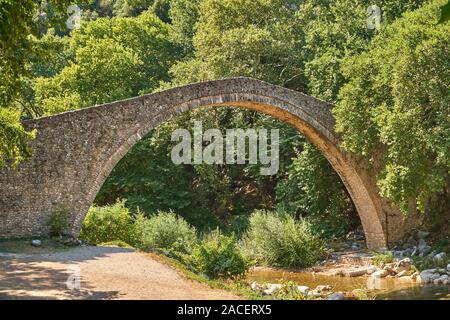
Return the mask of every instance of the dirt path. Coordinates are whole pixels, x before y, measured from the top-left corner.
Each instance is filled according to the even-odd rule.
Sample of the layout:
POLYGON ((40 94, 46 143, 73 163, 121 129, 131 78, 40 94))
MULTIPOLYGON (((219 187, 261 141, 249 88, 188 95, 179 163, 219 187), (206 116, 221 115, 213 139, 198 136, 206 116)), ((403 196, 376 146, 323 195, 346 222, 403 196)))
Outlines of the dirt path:
POLYGON ((157 261, 148 256, 129 249, 113 247, 78 247, 67 251, 48 254, 26 255, 0 254, 0 299, 162 299, 238 299, 240 298, 224 291, 212 289, 203 284, 187 279, 173 268, 157 261), (69 275, 72 281, 67 282, 69 275), (75 289, 79 283, 79 289, 75 289))

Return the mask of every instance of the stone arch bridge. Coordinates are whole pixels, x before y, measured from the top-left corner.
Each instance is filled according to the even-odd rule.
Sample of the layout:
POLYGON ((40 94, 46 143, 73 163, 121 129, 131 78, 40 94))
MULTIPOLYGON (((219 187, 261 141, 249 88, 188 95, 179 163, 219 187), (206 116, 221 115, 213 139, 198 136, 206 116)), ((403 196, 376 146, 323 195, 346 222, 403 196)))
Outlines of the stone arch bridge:
POLYGON ((356 159, 342 151, 339 146, 339 136, 335 133, 331 105, 302 93, 248 78, 232 78, 192 84, 134 98, 24 122, 25 128, 37 130, 37 137, 31 144, 33 154, 30 160, 22 163, 17 170, 7 168, 0 170, 0 238, 40 236, 48 233, 46 221, 56 205, 65 205, 71 212, 71 234, 77 236, 83 220, 97 193, 115 165, 130 149, 137 142, 153 128, 177 114, 187 110, 217 106, 233 106, 253 109, 275 117, 295 127, 322 152, 342 179, 358 211, 365 233, 368 247, 375 249, 385 248, 397 240, 411 226, 387 200, 379 196, 375 181, 375 171, 362 159, 356 159))

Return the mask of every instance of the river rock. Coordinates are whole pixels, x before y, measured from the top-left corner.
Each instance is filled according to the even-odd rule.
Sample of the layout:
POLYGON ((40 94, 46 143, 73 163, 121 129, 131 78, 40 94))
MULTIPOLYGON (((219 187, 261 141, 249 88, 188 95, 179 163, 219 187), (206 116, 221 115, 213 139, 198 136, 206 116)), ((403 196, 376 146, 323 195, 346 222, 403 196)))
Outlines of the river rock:
POLYGON ((399 271, 401 272, 397 273, 395 277, 400 278, 406 276, 407 276, 407 272, 409 271, 405 270, 402 270, 404 271, 399 271))
POLYGON ((361 268, 357 269, 353 269, 345 271, 345 276, 350 277, 356 277, 361 276, 367 274, 367 272, 368 268, 361 268))
POLYGON ((446 253, 444 252, 443 252, 436 254, 433 258, 434 260, 441 261, 445 259, 446 257, 446 253))
POLYGON ((427 273, 424 271, 423 270, 420 274, 420 278, 421 282, 426 283, 432 282, 431 281, 431 279, 432 273, 427 273))
POLYGON ((307 295, 310 290, 311 289, 307 286, 297 286, 297 289, 301 294, 306 295, 307 295))
POLYGON ((420 273, 419 272, 415 272, 410 276, 412 280, 417 280, 420 275, 420 273))
POLYGON ((447 271, 450 272, 450 262, 447 266, 447 271))
POLYGON ((397 262, 394 266, 393 270, 395 273, 399 273, 403 271, 409 271, 411 267, 412 263, 412 261, 410 258, 406 258, 397 262))
POLYGON ((252 282, 250 286, 253 291, 258 291, 262 288, 261 287, 255 280, 254 282, 252 282))
POLYGON ((326 291, 331 291, 332 289, 333 288, 329 285, 319 285, 313 290, 320 293, 322 293, 326 291))
POLYGON ((424 239, 420 239, 417 247, 420 253, 426 254, 430 252, 431 250, 431 248, 424 239))
POLYGON ((377 271, 371 274, 371 277, 376 278, 383 278, 387 276, 388 275, 388 271, 384 270, 381 270, 377 271))
POLYGON ((449 279, 450 278, 446 275, 443 275, 439 277, 434 279, 433 282, 435 284, 443 284, 444 282, 446 283, 449 279))
POLYGON ((426 269, 428 270, 423 270, 420 274, 421 281, 425 283, 431 283, 435 280, 440 277, 439 274, 436 274, 436 269, 426 269))
POLYGON ((36 239, 32 239, 34 240, 31 240, 31 245, 35 247, 40 247, 42 244, 41 240, 36 239))
POLYGON ((328 300, 346 300, 346 299, 343 293, 339 292, 335 292, 335 293, 330 294, 327 299, 328 300))
POLYGON ((308 292, 307 295, 310 298, 318 298, 322 296, 321 293, 320 293, 315 290, 312 290, 308 292))
POLYGON ((370 275, 377 271, 377 267, 372 265, 368 267, 366 271, 367 274, 370 275))
POLYGON ((274 293, 282 288, 284 286, 281 284, 268 284, 267 289, 266 288, 263 292, 264 295, 269 295, 274 293))

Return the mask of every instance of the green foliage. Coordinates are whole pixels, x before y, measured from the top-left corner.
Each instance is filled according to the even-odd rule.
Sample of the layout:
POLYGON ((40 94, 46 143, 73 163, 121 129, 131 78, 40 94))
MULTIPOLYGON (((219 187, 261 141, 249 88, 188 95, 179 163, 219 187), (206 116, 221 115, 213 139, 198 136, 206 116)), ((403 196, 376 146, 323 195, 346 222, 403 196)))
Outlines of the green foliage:
POLYGON ((405 212, 415 208, 424 211, 428 200, 433 193, 441 192, 446 184, 446 179, 450 165, 449 110, 450 97, 448 93, 450 75, 448 67, 449 61, 449 47, 448 24, 436 24, 440 5, 444 1, 434 1, 429 4, 413 12, 407 14, 390 25, 377 36, 366 52, 347 60, 344 71, 349 83, 340 90, 340 104, 335 110, 337 130, 343 134, 343 146, 348 150, 370 158, 378 157, 384 149, 384 164, 378 182, 382 195, 388 197, 405 212))
POLYGON ((63 205, 59 205, 54 208, 49 217, 47 224, 49 226, 50 236, 62 236, 66 232, 69 225, 69 209, 63 205))
POLYGON ((296 220, 291 215, 262 211, 255 211, 250 218, 250 226, 245 236, 245 249, 248 255, 260 263, 274 266, 291 267, 307 267, 312 265, 323 256, 325 248, 325 243, 318 235, 313 232, 310 222, 304 219, 296 220))
POLYGON ((328 161, 322 156, 320 152, 309 143, 305 143, 302 150, 293 160, 293 162, 286 173, 286 177, 280 181, 276 188, 277 204, 277 208, 282 211, 294 213, 301 216, 308 217, 313 224, 315 230, 322 232, 328 238, 343 236, 359 224, 359 219, 355 215, 351 215, 355 210, 338 175, 332 168, 328 161))
POLYGON ((444 259, 438 260, 431 258, 426 258, 428 257, 423 258, 417 257, 413 257, 414 265, 417 269, 418 271, 422 271, 428 269, 432 269, 439 268, 446 269, 446 266, 450 263, 450 259, 444 259))
POLYGON ((200 0, 171 0, 170 3, 169 15, 170 17, 173 30, 172 34, 175 40, 183 46, 185 53, 190 53, 193 49, 192 39, 194 35, 194 28, 199 16, 199 6, 200 0))
POLYGON ((448 2, 443 6, 441 8, 441 15, 438 23, 444 23, 450 20, 450 1, 446 1, 448 2))
POLYGON ((51 14, 47 14, 43 21, 36 19, 36 13, 41 10, 41 1, 27 0, 20 1, 10 0, 0 0, 0 167, 5 166, 5 159, 11 159, 16 164, 29 156, 29 150, 26 145, 33 135, 25 131, 20 122, 20 116, 25 115, 36 115, 35 111, 30 103, 27 90, 26 79, 30 73, 29 66, 37 50, 32 40, 39 36, 40 27, 47 27, 51 25, 60 25, 67 16, 66 9, 73 1, 52 0, 46 1, 47 9, 51 10, 51 14))
POLYGON ((372 260, 373 264, 377 266, 381 266, 383 264, 392 263, 394 260, 394 256, 392 252, 390 251, 385 251, 387 252, 376 253, 372 260))
POLYGON ((137 240, 135 231, 134 220, 129 211, 125 206, 125 201, 117 201, 116 203, 110 206, 100 207, 91 207, 86 216, 83 223, 80 234, 80 238, 92 244, 99 244, 114 241, 121 241, 133 246, 137 240))
MULTIPOLYGON (((308 93, 314 96, 335 103, 340 89, 346 81, 341 69, 342 62, 345 58, 366 50, 371 40, 376 34, 378 30, 371 30, 367 28, 367 8, 371 4, 364 0, 317 1, 313 0, 306 0, 300 6, 296 14, 298 32, 304 32, 304 43, 300 57, 305 63, 305 72, 308 83, 308 93)), ((418 8, 424 0, 409 0, 405 1, 389 0, 383 0, 376 3, 380 8, 382 13, 381 29, 404 12, 418 8)))
POLYGON ((205 274, 213 278, 234 278, 242 276, 247 272, 249 265, 247 261, 242 254, 234 236, 228 236, 221 234, 218 229, 209 234, 198 244, 194 248, 189 258, 189 260, 196 270, 205 274))
POLYGON ((64 111, 113 101, 135 96, 144 92, 152 91, 160 81, 167 79, 167 70, 178 54, 177 46, 169 40, 169 27, 154 16, 148 13, 144 13, 135 18, 103 18, 84 24, 78 29, 72 32, 66 55, 74 58, 52 78, 41 77, 36 79, 34 86, 36 102, 43 107, 46 114, 52 114, 64 111))
POLYGON ((30 150, 27 143, 29 140, 35 137, 35 132, 27 132, 21 125, 19 112, 11 109, 0 108, 0 167, 4 166, 7 160, 12 159, 13 165, 16 166, 24 159, 30 155, 30 150))
POLYGON ((184 219, 172 212, 159 212, 146 219, 143 214, 139 214, 136 218, 135 226, 136 234, 139 240, 138 246, 146 250, 153 250, 158 249, 167 250, 171 250, 182 253, 190 253, 197 240, 196 229, 188 224, 184 219))

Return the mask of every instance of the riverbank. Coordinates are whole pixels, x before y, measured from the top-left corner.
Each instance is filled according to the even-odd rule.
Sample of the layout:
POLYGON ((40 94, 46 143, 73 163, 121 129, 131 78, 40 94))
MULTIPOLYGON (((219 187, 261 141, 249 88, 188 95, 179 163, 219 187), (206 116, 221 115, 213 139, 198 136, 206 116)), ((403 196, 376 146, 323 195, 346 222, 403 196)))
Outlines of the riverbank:
POLYGON ((66 240, 41 239, 39 244, 34 244, 29 240, 12 240, 0 242, 0 262, 2 269, 0 276, 0 298, 5 299, 197 299, 206 299, 210 296, 216 299, 283 299, 316 300, 415 299, 450 299, 450 286, 446 281, 450 276, 450 264, 444 268, 421 269, 416 265, 425 266, 437 266, 447 262, 446 254, 435 253, 431 260, 426 257, 398 257, 398 252, 375 253, 363 250, 330 251, 328 257, 310 268, 298 269, 287 269, 258 266, 253 266, 244 278, 223 280, 211 279, 204 274, 196 272, 175 258, 159 253, 151 253, 138 251, 121 243, 112 243, 97 247, 66 240), (69 289, 67 280, 73 273, 72 282, 76 283, 78 271, 80 289, 69 289), (127 268, 128 264, 133 264, 133 268, 127 268))

